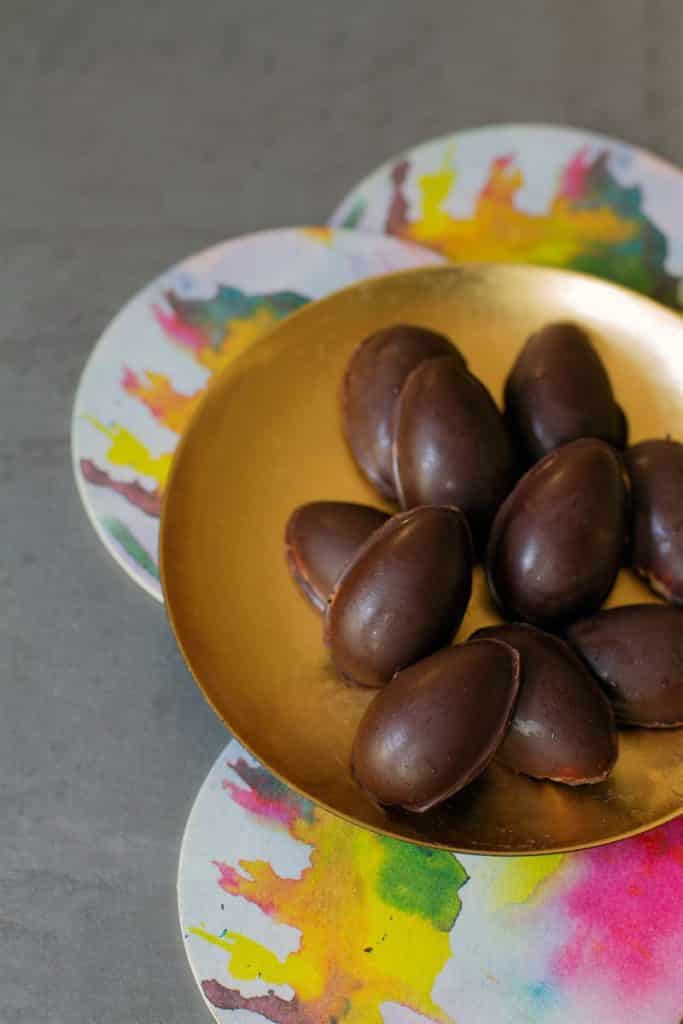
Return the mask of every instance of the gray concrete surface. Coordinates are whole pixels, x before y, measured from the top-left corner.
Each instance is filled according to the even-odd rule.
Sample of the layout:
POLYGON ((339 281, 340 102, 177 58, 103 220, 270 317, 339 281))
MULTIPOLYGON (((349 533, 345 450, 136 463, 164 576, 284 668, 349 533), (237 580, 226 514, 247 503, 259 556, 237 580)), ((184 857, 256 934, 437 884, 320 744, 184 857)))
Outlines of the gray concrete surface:
POLYGON ((98 332, 133 289, 188 252, 246 230, 324 220, 344 191, 372 167, 411 142, 480 123, 513 120, 566 122, 631 139, 683 164, 683 23, 680 0, 595 0, 591 3, 427 0, 307 0, 166 0, 0 0, 0 751, 0 1021, 4 1024, 199 1024, 209 1020, 185 963, 177 926, 174 885, 180 834, 194 795, 225 737, 193 685, 176 652, 160 606, 135 587, 113 563, 89 527, 73 486, 68 457, 69 411, 79 372, 98 332))

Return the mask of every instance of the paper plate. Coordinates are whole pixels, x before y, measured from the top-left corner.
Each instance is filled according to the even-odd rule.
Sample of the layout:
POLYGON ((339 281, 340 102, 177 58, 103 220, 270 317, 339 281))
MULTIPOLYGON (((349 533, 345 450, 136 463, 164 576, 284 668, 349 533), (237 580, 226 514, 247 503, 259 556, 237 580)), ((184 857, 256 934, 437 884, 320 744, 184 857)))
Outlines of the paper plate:
POLYGON ((525 858, 490 858, 428 850, 351 826, 287 789, 233 741, 221 754, 199 792, 184 835, 177 886, 182 932, 191 967, 213 1017, 222 1024, 419 1024, 531 1024, 624 1024, 677 1024, 683 1011, 683 818, 626 842, 576 854, 525 858))
POLYGON ((625 285, 679 309, 683 304, 683 172, 646 151, 605 136, 560 126, 526 125, 501 125, 460 132, 413 147, 384 164, 353 189, 331 216, 332 225, 388 234, 434 248, 454 262, 523 262, 583 271, 625 285))
POLYGON ((135 296, 114 319, 98 341, 83 372, 75 400, 72 424, 72 456, 77 485, 90 520, 107 549, 136 582, 161 601, 157 556, 160 507, 172 455, 182 431, 212 377, 289 313, 309 302, 361 279, 394 271, 442 262, 438 255, 409 243, 326 228, 298 228, 264 232, 230 240, 193 256, 164 273, 135 296))

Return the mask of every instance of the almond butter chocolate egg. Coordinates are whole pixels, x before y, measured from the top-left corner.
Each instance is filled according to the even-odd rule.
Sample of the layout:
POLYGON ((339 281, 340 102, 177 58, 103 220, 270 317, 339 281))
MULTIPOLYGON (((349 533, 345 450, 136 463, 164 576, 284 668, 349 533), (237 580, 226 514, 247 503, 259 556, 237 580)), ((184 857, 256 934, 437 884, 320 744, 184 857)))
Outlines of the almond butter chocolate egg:
POLYGON ((493 517, 514 483, 517 475, 513 448, 502 417, 493 399, 482 383, 468 372, 457 358, 444 357, 422 361, 407 377, 397 403, 394 440, 394 478, 401 506, 407 508, 422 504, 452 504, 460 508, 467 518, 477 547, 483 547, 493 517))
POLYGON ((349 447, 361 471, 384 497, 396 501, 396 493, 393 480, 392 455, 394 408, 404 382, 410 372, 423 360, 449 354, 465 367, 465 360, 446 336, 426 328, 407 324, 398 324, 378 331, 361 342, 352 355, 347 367, 342 388, 342 425, 349 447))
POLYGON ((506 617, 542 626, 560 624, 597 610, 610 592, 616 578, 624 550, 627 510, 627 491, 620 458, 610 446, 599 440, 582 439, 554 451, 532 467, 520 480, 499 510, 492 526, 487 553, 487 571, 490 587, 496 601, 506 617))
POLYGON ((528 462, 533 462, 556 448, 582 437, 598 438, 622 448, 627 439, 627 423, 623 411, 615 401, 610 380, 603 363, 585 330, 573 323, 559 322, 549 324, 532 334, 520 352, 507 379, 505 389, 505 413, 510 429, 519 441, 528 462))
POLYGON ((644 578, 655 592, 673 602, 683 603, 683 445, 670 439, 644 441, 628 449, 624 455, 624 461, 631 484, 632 525, 631 532, 631 563, 636 572, 644 578))
POLYGON ((388 514, 372 507, 348 502, 318 501, 299 506, 291 515, 286 525, 285 542, 287 562, 295 582, 314 607, 322 612, 339 577, 368 537, 388 519, 388 514))
POLYGON ((562 639, 529 625, 508 624, 480 629, 471 639, 500 639, 518 651, 521 661, 521 685, 510 727, 496 755, 496 760, 514 771, 534 777, 572 785, 601 782, 607 777, 615 763, 617 755, 617 736, 613 711, 597 680, 577 655, 562 639))
POLYGON ((683 725, 683 609, 668 605, 638 604, 608 609, 574 623, 566 629, 566 637, 600 680, 613 705, 617 721, 625 724, 654 728, 668 728, 683 725))
POLYGON ((375 532, 361 548, 336 585, 326 612, 325 636, 334 666, 343 677, 364 686, 379 687, 388 682, 396 672, 450 643, 464 615, 471 594, 472 548, 468 526, 462 513, 453 507, 419 507, 393 517, 375 532))
POLYGON ((442 650, 402 671, 371 702, 359 724, 352 751, 352 774, 360 786, 378 803, 423 812, 456 793, 483 772, 500 746, 511 718, 519 686, 519 656, 510 646, 493 640, 475 640, 442 650))

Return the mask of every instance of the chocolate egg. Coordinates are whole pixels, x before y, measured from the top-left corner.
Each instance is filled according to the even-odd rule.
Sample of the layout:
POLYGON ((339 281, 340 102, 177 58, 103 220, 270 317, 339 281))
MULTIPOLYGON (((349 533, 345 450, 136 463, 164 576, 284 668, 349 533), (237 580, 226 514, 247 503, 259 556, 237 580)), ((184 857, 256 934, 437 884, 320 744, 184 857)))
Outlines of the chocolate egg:
POLYGON ((359 504, 329 501, 318 501, 301 506, 294 511, 288 520, 285 533, 286 558, 293 578, 310 602, 320 611, 324 610, 336 582, 366 539, 388 519, 388 515, 380 510, 359 504))
POLYGON ((594 437, 620 447, 626 443, 627 425, 623 411, 615 402, 610 381, 604 366, 585 331, 573 323, 553 323, 542 328, 529 338, 517 358, 507 379, 505 389, 505 413, 511 430, 520 442, 525 456, 532 462, 558 447, 583 437, 594 437))
POLYGON ((398 671, 450 642, 463 617, 471 593, 472 553, 470 535, 465 518, 459 510, 445 507, 421 507, 393 517, 371 536, 357 554, 336 585, 326 612, 325 635, 335 667, 344 677, 361 685, 373 687, 382 686, 398 671))
POLYGON ((631 483, 632 511, 631 538, 632 543, 631 560, 634 569, 645 578, 653 590, 667 599, 679 603, 683 603, 683 445, 675 441, 662 439, 641 442, 626 451, 624 461, 631 483))
POLYGON ((477 777, 487 766, 501 743, 510 720, 519 686, 519 656, 509 646, 494 640, 477 640, 443 650, 402 671, 369 705, 359 725, 352 751, 352 774, 360 786, 381 804, 422 812, 451 796, 477 777))
POLYGON ((490 587, 497 602, 509 618, 526 620, 540 626, 561 623, 597 610, 611 590, 618 571, 623 550, 626 521, 627 492, 620 460, 616 452, 601 440, 583 439, 558 449, 540 461, 523 476, 499 510, 493 524, 487 554, 487 570, 490 587))
POLYGON ((672 727, 683 724, 683 609, 664 605, 642 604, 612 608, 572 624, 566 631, 567 638, 601 681, 613 705, 617 720, 626 724, 656 728, 672 727))
POLYGON ((483 384, 463 368, 461 361, 450 356, 424 361, 410 373, 403 386, 396 408, 394 443, 394 478, 401 506, 407 508, 422 504, 440 504, 457 505, 466 515, 476 543, 484 541, 494 515, 516 479, 513 449, 500 412, 483 384))
POLYGON ((559 638, 528 625, 512 624, 485 628, 476 632, 472 639, 499 639, 516 649, 521 659, 521 685, 510 727, 496 755, 496 760, 513 770, 539 779, 547 779, 572 785, 603 781, 612 769, 617 757, 617 737, 613 711, 610 704, 593 675, 569 646, 559 638))
POLYGON ((437 332, 418 326, 400 324, 380 330, 364 340, 355 350, 347 367, 342 390, 342 416, 344 433, 352 453, 361 470, 382 495, 396 501, 392 467, 392 452, 394 407, 404 382, 410 372, 425 359, 449 354, 465 365, 465 361, 448 339, 437 332))

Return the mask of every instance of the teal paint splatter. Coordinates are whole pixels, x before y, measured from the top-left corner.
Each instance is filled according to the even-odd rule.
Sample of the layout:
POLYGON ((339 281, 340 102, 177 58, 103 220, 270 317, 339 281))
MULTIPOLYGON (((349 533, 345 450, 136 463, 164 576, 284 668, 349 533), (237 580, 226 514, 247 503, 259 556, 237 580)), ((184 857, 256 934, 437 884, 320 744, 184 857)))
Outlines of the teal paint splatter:
POLYGON ((109 534, 124 550, 129 557, 142 569, 155 579, 159 581, 159 572, 156 564, 148 553, 129 529, 121 520, 112 517, 103 519, 103 526, 109 534))
POLYGON ((265 294, 248 294, 232 286, 220 285, 212 298, 192 300, 183 298, 173 291, 169 291, 164 295, 175 314, 186 324, 200 331, 215 349, 221 345, 231 321, 237 319, 247 319, 253 316, 255 312, 265 309, 270 310, 277 320, 283 318, 309 302, 310 298, 293 291, 286 290, 265 294))
POLYGON ((468 880, 467 872, 453 855, 444 851, 429 849, 379 836, 377 841, 384 847, 385 859, 378 875, 378 894, 387 903, 405 912, 416 914, 430 921, 436 929, 448 932, 452 929, 461 909, 459 891, 468 880))
POLYGON ((557 992, 555 988, 545 981, 538 983, 527 985, 526 990, 533 1000, 535 1005, 539 1010, 548 1008, 557 1002, 557 992))

